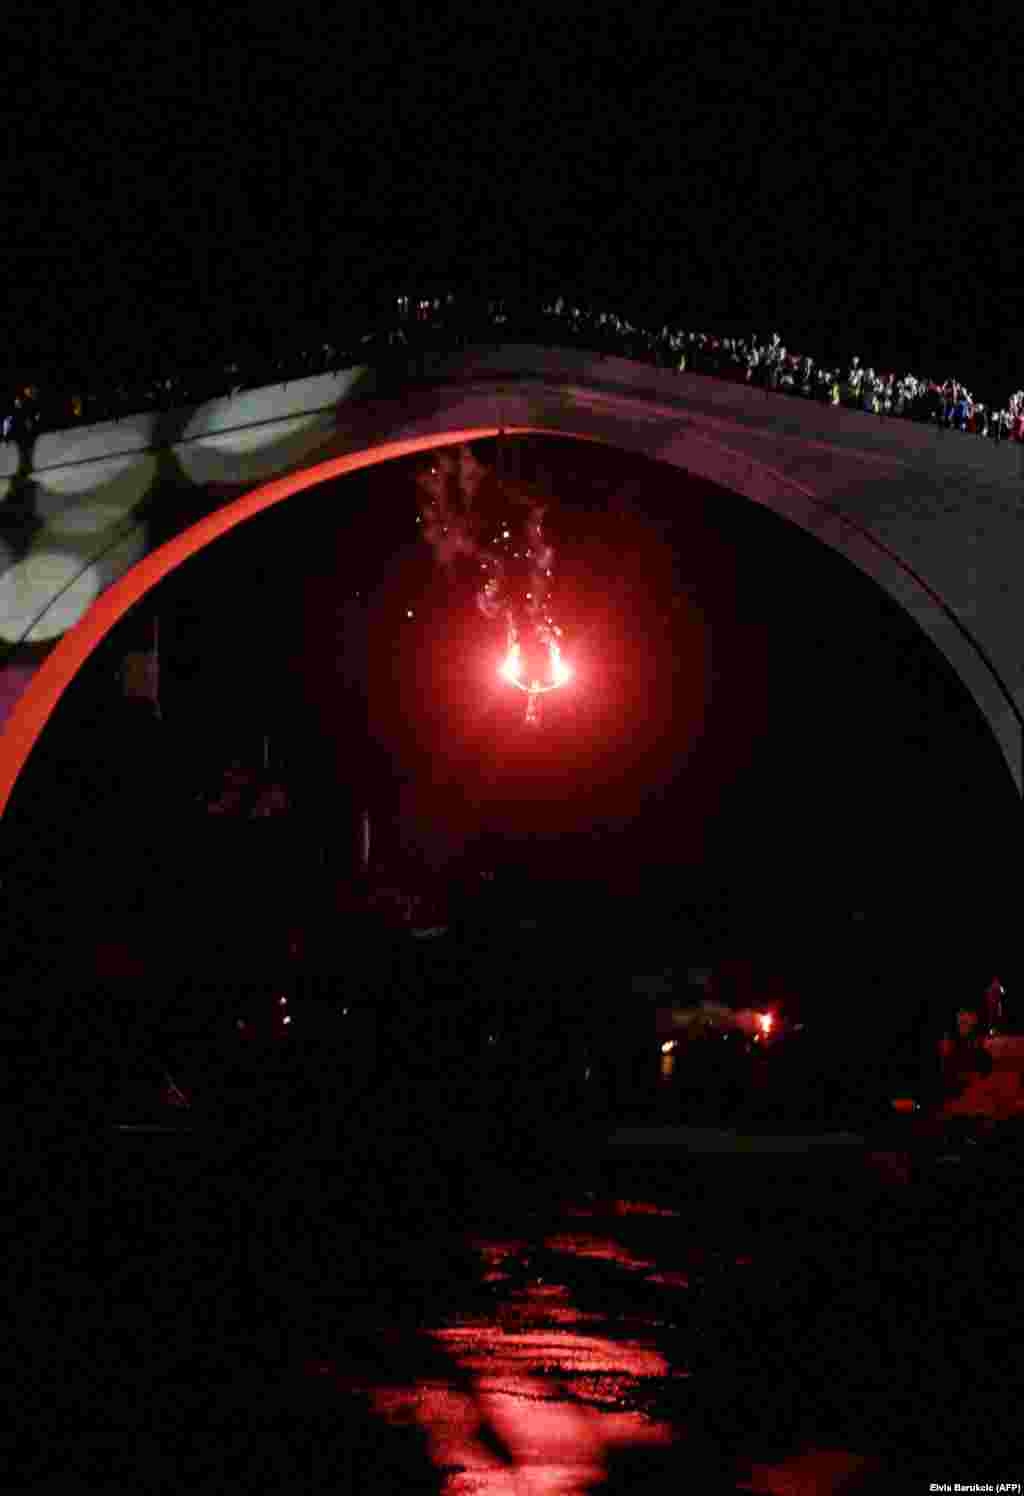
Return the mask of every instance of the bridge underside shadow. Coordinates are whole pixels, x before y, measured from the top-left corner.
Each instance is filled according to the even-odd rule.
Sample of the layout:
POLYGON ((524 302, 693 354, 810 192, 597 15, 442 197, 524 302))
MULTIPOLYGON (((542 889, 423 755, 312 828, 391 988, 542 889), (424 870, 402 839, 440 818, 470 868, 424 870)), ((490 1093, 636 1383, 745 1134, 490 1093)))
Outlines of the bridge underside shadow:
MULTIPOLYGON (((299 407, 323 399, 324 391, 283 390, 279 414, 268 390, 254 428, 225 429, 208 439, 180 434, 189 424, 176 423, 175 459, 201 484, 213 484, 212 453, 222 451, 221 482, 235 490, 262 469, 276 476, 232 500, 135 563, 106 587, 56 645, 22 692, 0 740, 0 810, 65 686, 116 622, 171 570, 246 519, 294 495, 378 463, 499 434, 548 434, 610 445, 698 476, 775 512, 845 557, 902 606, 952 666, 992 731, 1019 795, 1023 786, 1021 701, 1024 697, 1024 666, 1018 661, 1013 548, 1018 484, 1015 454, 950 434, 936 443, 936 433, 907 422, 878 422, 856 413, 594 355, 529 348, 498 348, 427 360, 403 389, 383 388, 370 371, 347 379, 331 406, 303 417, 299 407)), ((129 460, 154 465, 136 434, 134 456, 121 454, 118 480, 129 460)))

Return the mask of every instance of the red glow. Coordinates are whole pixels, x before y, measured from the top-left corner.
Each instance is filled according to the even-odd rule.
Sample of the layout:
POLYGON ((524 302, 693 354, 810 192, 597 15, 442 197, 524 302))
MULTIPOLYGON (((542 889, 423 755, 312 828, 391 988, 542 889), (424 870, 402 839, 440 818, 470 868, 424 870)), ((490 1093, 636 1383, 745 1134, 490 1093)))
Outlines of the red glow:
POLYGON ((532 1285, 515 1305, 515 1315, 498 1331, 487 1323, 429 1331, 430 1337, 458 1364, 462 1386, 437 1379, 419 1386, 371 1385, 368 1389, 377 1413, 401 1425, 412 1417, 426 1432, 434 1465, 459 1474, 445 1478, 444 1491, 475 1491, 481 1496, 573 1496, 597 1489, 605 1478, 608 1455, 618 1446, 665 1445, 672 1439, 669 1425, 620 1406, 639 1378, 666 1378, 670 1371, 660 1352, 640 1342, 605 1339, 578 1333, 586 1317, 567 1303, 561 1314, 551 1301, 567 1298, 563 1285, 532 1285), (565 1385, 556 1381, 548 1395, 538 1395, 538 1378, 550 1376, 553 1338, 569 1370, 565 1385), (552 1331, 551 1319, 563 1321, 552 1331))
MULTIPOLYGON (((431 450, 460 446, 499 435, 498 426, 485 426, 399 440, 334 457, 265 484, 217 510, 144 557, 93 602, 80 620, 59 641, 17 700, 0 736, 0 815, 6 808, 15 782, 54 709, 74 676, 118 621, 163 578, 215 540, 262 511, 312 487, 379 464, 431 450)), ((546 428, 529 426, 501 427, 506 435, 543 434, 546 428)), ((563 435, 600 444, 600 439, 583 432, 561 431, 563 435)))
POLYGON ((518 643, 513 643, 499 668, 499 672, 509 684, 519 685, 522 671, 521 651, 518 643))
POLYGON ((768 1013, 759 1015, 758 1021, 762 1031, 766 1036, 771 1030, 775 1021, 772 1014, 768 1013))
POLYGON ((552 642, 550 647, 553 681, 555 686, 560 686, 565 684, 571 679, 572 673, 571 669, 562 658, 557 643, 552 642))
POLYGON ((499 667, 499 673, 507 682, 532 695, 545 694, 568 683, 572 676, 572 670, 563 659, 558 644, 553 641, 548 645, 551 669, 551 677, 547 684, 538 679, 527 681, 521 648, 518 642, 513 641, 499 667))

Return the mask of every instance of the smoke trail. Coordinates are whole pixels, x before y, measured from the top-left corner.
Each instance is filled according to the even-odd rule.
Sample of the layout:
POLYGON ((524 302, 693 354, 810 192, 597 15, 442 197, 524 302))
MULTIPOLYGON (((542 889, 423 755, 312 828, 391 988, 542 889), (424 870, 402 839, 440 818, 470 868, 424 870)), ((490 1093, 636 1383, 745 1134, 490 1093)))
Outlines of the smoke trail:
POLYGON ((528 620, 545 639, 554 626, 546 607, 552 584, 554 550, 544 534, 545 505, 538 504, 533 496, 501 487, 488 515, 481 510, 482 488, 489 473, 467 446, 434 454, 428 467, 422 470, 417 480, 423 499, 420 516, 424 535, 441 567, 452 577, 460 554, 475 563, 481 578, 476 595, 477 606, 488 620, 504 619, 514 636, 528 620), (528 505, 528 515, 523 522, 515 511, 528 505))
POLYGON ((554 558, 554 550, 544 535, 543 522, 547 506, 534 504, 531 508, 525 527, 526 553, 529 571, 529 586, 526 611, 532 619, 543 625, 554 626, 546 614, 545 606, 551 590, 554 558))
POLYGON ((477 537, 478 517, 473 508, 486 471, 467 446, 455 454, 447 450, 434 454, 429 465, 417 474, 417 484, 424 497, 420 515, 424 535, 440 565, 451 575, 458 555, 475 556, 478 550, 477 537))

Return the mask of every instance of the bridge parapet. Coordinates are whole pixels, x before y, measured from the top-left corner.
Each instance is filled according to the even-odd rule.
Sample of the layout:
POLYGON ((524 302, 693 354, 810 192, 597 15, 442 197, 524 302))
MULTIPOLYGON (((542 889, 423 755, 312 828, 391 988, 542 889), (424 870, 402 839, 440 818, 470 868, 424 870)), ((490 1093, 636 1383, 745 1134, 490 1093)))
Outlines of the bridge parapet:
MULTIPOLYGON (((337 460, 348 456, 364 467, 381 445, 495 428, 542 431, 611 444, 697 474, 773 510, 843 554, 907 609, 954 667, 989 723, 1019 791, 1023 788, 1024 666, 1018 646, 1022 619, 1016 555, 1024 446, 994 443, 905 421, 891 420, 574 348, 487 344, 454 353, 423 353, 236 394, 198 406, 42 435, 21 458, 12 447, 1 449, 7 505, 19 498, 35 527, 26 549, 0 552, 0 634, 7 648, 6 670, 0 666, 0 702, 20 700, 27 668, 19 644, 55 641, 148 553, 147 502, 159 484, 191 485, 240 494, 272 481, 293 477, 302 488, 337 473, 337 460)), ((245 516, 226 504, 225 529, 245 516)))

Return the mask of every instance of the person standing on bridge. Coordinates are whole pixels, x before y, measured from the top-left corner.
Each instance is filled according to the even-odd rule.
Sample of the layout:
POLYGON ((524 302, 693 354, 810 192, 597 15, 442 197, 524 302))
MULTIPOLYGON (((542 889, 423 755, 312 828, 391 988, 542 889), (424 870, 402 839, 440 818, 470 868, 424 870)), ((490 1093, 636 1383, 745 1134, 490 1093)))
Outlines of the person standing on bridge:
POLYGON ((986 989, 983 1000, 986 1029, 989 1034, 993 1035, 1001 1031, 1004 1017, 1004 1004, 1005 990, 999 978, 995 976, 986 989))
POLYGON ((1011 398, 1010 407, 1012 439, 1018 442, 1024 441, 1024 394, 1019 392, 1011 398))
POLYGON ((940 408, 940 424, 943 429, 950 429, 952 423, 955 403, 954 386, 952 381, 947 380, 940 390, 941 403, 940 408))

